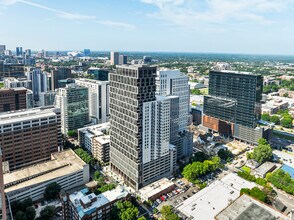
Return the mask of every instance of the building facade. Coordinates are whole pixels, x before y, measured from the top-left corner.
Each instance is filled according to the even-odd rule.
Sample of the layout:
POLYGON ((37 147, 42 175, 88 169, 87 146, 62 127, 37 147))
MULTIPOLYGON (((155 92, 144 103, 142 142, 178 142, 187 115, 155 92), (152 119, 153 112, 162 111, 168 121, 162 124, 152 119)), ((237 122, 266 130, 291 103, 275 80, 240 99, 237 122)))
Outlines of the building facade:
POLYGON ((7 169, 10 170, 14 170, 43 161, 50 159, 52 153, 57 151, 62 147, 61 126, 60 109, 56 108, 36 108, 38 109, 25 110, 13 112, 0 113, 0 146, 2 146, 3 160, 8 162, 7 169))
POLYGON ((88 183, 90 179, 89 169, 89 165, 87 164, 75 154, 73 150, 69 149, 61 152, 52 153, 51 160, 26 167, 21 170, 16 170, 16 171, 4 174, 4 189, 8 199, 9 203, 15 201, 21 201, 27 198, 30 198, 34 201, 42 199, 44 195, 44 191, 47 185, 54 182, 58 183, 62 189, 67 190, 71 189, 78 186, 88 183))
POLYGON ((261 102, 262 95, 263 79, 261 75, 255 75, 251 73, 228 71, 210 71, 209 78, 209 94, 204 97, 204 106, 203 125, 226 136, 232 136, 238 139, 253 143, 257 143, 257 139, 263 137, 263 129, 256 129, 257 123, 260 117, 261 109, 261 102))
POLYGON ((32 90, 32 81, 24 78, 22 80, 21 78, 17 79, 13 77, 7 77, 9 78, 4 78, 4 87, 7 88, 15 88, 22 87, 32 90))
POLYGON ((173 170, 173 161, 176 151, 174 147, 168 143, 167 138, 169 135, 169 124, 167 119, 170 113, 169 100, 161 99, 157 101, 155 96, 156 88, 155 80, 156 74, 156 67, 138 66, 128 66, 117 66, 116 73, 110 73, 110 112, 111 116, 110 121, 111 130, 110 143, 110 165, 112 170, 121 176, 128 185, 137 190, 150 183, 166 176, 170 176, 173 170), (161 135, 165 137, 161 139, 161 135))
POLYGON ((61 109, 61 130, 64 135, 66 135, 68 131, 75 130, 83 127, 89 123, 89 111, 88 92, 88 88, 79 86, 75 84, 70 84, 63 88, 58 88, 55 101, 55 105, 61 109))
POLYGON ((24 88, 16 88, 14 89, 0 89, 0 112, 6 112, 19 110, 28 108, 27 107, 27 99, 26 101, 27 95, 27 90, 24 88))
POLYGON ((96 220, 100 219, 107 220, 112 220, 111 212, 116 202, 126 200, 128 200, 130 197, 129 193, 122 186, 118 186, 116 189, 110 190, 100 194, 99 195, 89 192, 88 188, 83 189, 77 192, 70 194, 65 193, 61 194, 63 215, 63 220, 96 220))
POLYGON ((101 81, 108 81, 109 79, 109 74, 110 70, 108 69, 92 67, 91 67, 87 70, 87 74, 92 76, 93 78, 93 79, 101 81))
POLYGON ((91 121, 96 124, 104 123, 109 121, 109 82, 107 81, 101 81, 85 79, 77 79, 79 80, 75 80, 76 84, 80 86, 82 86, 88 88, 89 106, 89 113, 91 121))
POLYGON ((59 83, 59 80, 64 80, 72 77, 71 70, 70 68, 63 67, 59 67, 54 70, 51 71, 51 90, 54 91, 54 90, 59 88, 63 88, 66 86, 61 86, 63 85, 59 83))
POLYGON ((119 65, 122 65, 127 64, 127 55, 119 55, 119 65))
POLYGON ((104 123, 102 124, 96 125, 82 128, 78 130, 78 135, 79 145, 87 150, 96 159, 101 163, 105 164, 109 162, 109 150, 110 134, 109 136, 110 128, 110 124, 108 123, 104 123))
POLYGON ((190 157, 192 153, 193 145, 193 135, 189 132, 187 128, 189 119, 190 103, 190 88, 188 83, 189 79, 186 75, 182 74, 179 70, 161 70, 157 71, 156 82, 156 94, 160 96, 169 97, 171 101, 170 119, 170 140, 171 144, 175 145, 177 149, 177 155, 178 159, 185 157, 190 157))
POLYGON ((111 65, 118 65, 119 63, 119 53, 117 52, 112 52, 111 51, 110 56, 111 65))
POLYGON ((32 84, 32 90, 34 95, 34 99, 37 103, 39 100, 39 96, 41 92, 47 92, 48 90, 48 80, 47 73, 42 71, 40 68, 34 68, 34 69, 28 72, 27 71, 27 76, 28 80, 31 80, 32 84))

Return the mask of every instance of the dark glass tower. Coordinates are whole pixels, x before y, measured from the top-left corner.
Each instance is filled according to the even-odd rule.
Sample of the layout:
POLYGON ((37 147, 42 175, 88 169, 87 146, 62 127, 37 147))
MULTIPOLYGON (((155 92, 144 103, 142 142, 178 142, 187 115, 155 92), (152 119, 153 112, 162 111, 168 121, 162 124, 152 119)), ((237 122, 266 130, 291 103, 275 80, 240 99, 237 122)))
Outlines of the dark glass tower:
POLYGON ((111 128, 110 145, 110 160, 111 170, 121 175, 126 183, 136 190, 143 186, 143 165, 142 161, 143 121, 143 103, 156 100, 155 94, 156 90, 155 80, 156 74, 156 67, 138 66, 117 66, 117 70, 116 73, 110 73, 110 124, 111 128))
POLYGON ((209 78, 209 94, 204 97, 204 113, 203 122, 204 126, 208 127, 221 133, 230 136, 236 136, 241 137, 247 134, 246 139, 256 139, 258 135, 252 130, 256 128, 257 123, 260 118, 261 111, 261 107, 260 103, 261 99, 263 83, 263 76, 245 72, 223 71, 210 71, 209 78))

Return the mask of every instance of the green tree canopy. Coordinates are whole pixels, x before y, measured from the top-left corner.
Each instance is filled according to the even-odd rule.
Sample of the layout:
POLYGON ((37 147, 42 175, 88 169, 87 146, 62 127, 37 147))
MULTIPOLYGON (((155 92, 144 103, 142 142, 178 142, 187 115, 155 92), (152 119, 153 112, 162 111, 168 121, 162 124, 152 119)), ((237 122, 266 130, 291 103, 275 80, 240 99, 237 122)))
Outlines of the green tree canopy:
POLYGON ((34 207, 30 206, 31 207, 27 207, 25 213, 27 217, 27 220, 34 220, 36 215, 36 211, 35 211, 34 207))
POLYGON ((227 149, 220 149, 218 152, 218 157, 220 157, 222 159, 227 161, 228 159, 233 158, 233 155, 231 151, 226 148, 227 149))
POLYGON ((280 120, 279 116, 275 115, 273 115, 272 117, 271 115, 270 122, 277 124, 275 125, 278 125, 280 124, 280 120))
POLYGON ((58 198, 60 190, 61 190, 61 186, 58 183, 54 182, 46 186, 44 194, 44 198, 47 200, 54 199, 58 198))
POLYGON ((163 206, 160 212, 161 212, 162 216, 164 220, 180 220, 180 217, 178 216, 174 213, 173 214, 172 206, 166 205, 167 206, 163 206))
POLYGON ((252 154, 252 159, 260 163, 262 163, 266 161, 268 161, 272 159, 272 149, 270 145, 268 144, 266 140, 262 138, 263 139, 259 139, 258 143, 260 144, 258 146, 254 148, 254 150, 252 154))
POLYGON ((14 215, 15 220, 27 220, 27 217, 25 213, 21 211, 18 211, 15 216, 14 215))
POLYGON ((261 119, 265 121, 270 121, 270 115, 267 113, 265 113, 261 115, 261 119))
POLYGON ((292 128, 293 124, 293 119, 290 115, 288 116, 284 116, 282 120, 280 122, 281 125, 286 128, 292 128))
POLYGON ((44 220, 49 220, 53 219, 55 212, 55 207, 53 206, 47 206, 41 210, 40 215, 41 219, 44 220))
POLYGON ((253 197, 263 202, 267 201, 266 200, 266 196, 267 197, 266 193, 261 190, 257 187, 255 187, 251 189, 246 188, 242 188, 240 192, 240 194, 244 194, 244 193, 253 197))
POLYGON ((139 213, 138 208, 133 205, 130 201, 127 201, 121 202, 120 201, 116 203, 113 209, 111 214, 112 218, 110 219, 128 220, 136 220, 139 213))
POLYGON ((75 130, 71 130, 67 132, 67 134, 68 136, 74 138, 72 137, 77 137, 78 135, 77 131, 75 130))

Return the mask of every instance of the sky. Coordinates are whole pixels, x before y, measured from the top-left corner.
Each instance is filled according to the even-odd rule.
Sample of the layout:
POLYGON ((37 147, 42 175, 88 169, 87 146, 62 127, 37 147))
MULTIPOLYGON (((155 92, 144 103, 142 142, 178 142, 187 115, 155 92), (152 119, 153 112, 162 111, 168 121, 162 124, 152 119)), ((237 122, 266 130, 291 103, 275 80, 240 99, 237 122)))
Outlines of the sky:
POLYGON ((294 55, 294 0, 0 0, 0 44, 5 44, 8 49, 15 50, 15 46, 21 46, 25 49, 29 48, 35 50, 43 49, 48 50, 82 50, 87 47, 94 51, 155 51, 178 52, 227 53, 294 55))

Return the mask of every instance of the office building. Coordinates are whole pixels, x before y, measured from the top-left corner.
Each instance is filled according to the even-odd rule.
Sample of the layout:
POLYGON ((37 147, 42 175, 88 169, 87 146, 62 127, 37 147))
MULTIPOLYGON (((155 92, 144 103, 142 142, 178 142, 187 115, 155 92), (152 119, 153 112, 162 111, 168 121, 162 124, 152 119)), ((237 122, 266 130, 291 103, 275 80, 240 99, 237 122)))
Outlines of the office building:
POLYGON ((31 198, 34 202, 38 200, 43 199, 45 187, 49 184, 55 182, 59 184, 63 190, 69 190, 78 186, 88 183, 90 179, 89 169, 89 165, 87 164, 75 154, 73 150, 69 149, 64 151, 52 153, 49 161, 37 163, 37 164, 23 168, 23 169, 4 174, 4 184, 5 192, 7 196, 9 203, 16 201, 21 201, 27 198, 31 198))
POLYGON ((122 65, 127 64, 127 55, 119 55, 119 65, 122 65))
POLYGON ((72 77, 71 70, 70 68, 62 67, 57 67, 56 69, 51 71, 51 90, 54 91, 54 90, 59 88, 63 88, 66 86, 63 84, 58 82, 61 80, 65 80, 72 77))
POLYGON ((27 103, 26 96, 27 90, 24 88, 16 88, 12 89, 0 89, 0 113, 3 112, 15 111, 17 110, 26 109, 27 107, 27 103))
POLYGON ((40 68, 34 68, 27 72, 27 79, 32 81, 32 89, 34 96, 34 101, 38 102, 40 93, 49 91, 48 90, 48 80, 47 73, 42 71, 40 68))
POLYGON ((0 219, 4 219, 5 220, 7 219, 6 204, 6 198, 4 190, 4 184, 3 175, 3 171, 2 166, 3 168, 2 159, 2 150, 0 145, 0 169, 1 167, 0 172, 0 219))
POLYGON ((109 162, 109 150, 110 134, 109 136, 110 130, 110 124, 108 123, 102 123, 104 124, 95 125, 78 129, 78 134, 79 146, 83 147, 85 149, 96 159, 100 162, 100 163, 105 164, 109 162))
POLYGON ((144 64, 148 64, 152 62, 152 57, 148 56, 144 56, 142 61, 143 61, 144 64))
POLYGON ((108 122, 109 120, 109 82, 107 81, 100 81, 81 78, 76 80, 75 81, 77 85, 82 86, 88 88, 89 106, 89 115, 92 122, 96 124, 108 122))
POLYGON ((27 88, 26 97, 26 103, 27 109, 33 108, 34 106, 34 98, 33 91, 28 89, 27 88))
POLYGON ((0 54, 4 54, 4 52, 6 49, 6 45, 0 45, 0 54))
POLYGON ((88 92, 88 88, 79 86, 75 84, 69 84, 64 88, 58 88, 56 96, 55 105, 61 109, 61 129, 63 134, 66 135, 68 131, 75 130, 83 127, 87 124, 89 124, 89 111, 88 92))
POLYGON ((189 78, 178 70, 167 70, 163 70, 157 71, 156 82, 156 94, 160 96, 169 97, 171 98, 171 103, 170 138, 170 142, 177 147, 177 155, 178 159, 185 157, 190 157, 192 153, 193 149, 193 136, 187 129, 189 116, 190 104, 190 91, 188 82, 189 78))
POLYGON ((0 113, 0 146, 2 146, 3 160, 8 162, 7 170, 14 170, 50 159, 51 153, 58 151, 62 146, 60 109, 56 108, 38 108, 34 109, 12 112, 0 113))
POLYGON ((6 77, 24 78, 25 76, 25 68, 24 64, 20 63, 13 63, 1 62, 0 60, 0 80, 2 80, 6 77))
POLYGON ((264 128, 256 128, 258 119, 259 121, 261 110, 261 106, 260 102, 262 93, 263 79, 261 75, 256 75, 251 73, 228 71, 210 71, 209 78, 209 94, 204 97, 204 106, 203 125, 214 131, 218 132, 222 135, 233 137, 250 143, 257 144, 257 139, 264 137, 264 128))
MULTIPOLYGON (((4 53, 5 56, 12 56, 12 51, 10 50, 5 50, 4 53)), ((1 55, 1 51, 0 53, 1 55)))
POLYGON ((94 220, 101 219, 106 220, 111 219, 111 213, 116 202, 121 201, 128 200, 130 199, 130 195, 127 190, 126 190, 121 186, 117 186, 117 188, 105 192, 98 195, 92 193, 86 188, 74 193, 70 194, 65 193, 62 195, 61 193, 63 216, 63 220, 94 220))
POLYGON ((17 79, 13 77, 6 77, 8 78, 4 78, 4 88, 10 89, 15 88, 24 87, 24 88, 32 90, 32 81, 25 78, 19 78, 17 79))
POLYGON ((54 105, 56 93, 55 91, 49 91, 47 92, 41 92, 39 95, 39 103, 40 107, 50 106, 54 105))
POLYGON ((155 80, 156 74, 156 67, 138 66, 117 66, 116 73, 110 73, 110 112, 111 116, 110 121, 111 130, 110 143, 110 165, 112 170, 123 178, 126 184, 137 190, 161 178, 169 176, 173 173, 176 157, 176 151, 174 146, 169 144, 170 120, 170 99, 163 97, 159 97, 157 101, 155 96, 156 88, 155 80))
POLYGON ((31 54, 31 49, 26 49, 25 51, 25 55, 29 57, 31 57, 32 53, 31 54))
POLYGON ((90 49, 84 49, 84 56, 89 56, 91 52, 90 49))
POLYGON ((108 69, 98 68, 94 67, 90 67, 87 71, 87 72, 88 75, 92 75, 93 77, 93 79, 101 81, 108 81, 109 79, 109 74, 110 70, 108 69))
POLYGON ((16 47, 16 56, 22 56, 23 54, 22 47, 16 47))
POLYGON ((112 52, 111 51, 110 56, 111 65, 118 65, 119 63, 119 53, 117 52, 112 52))

